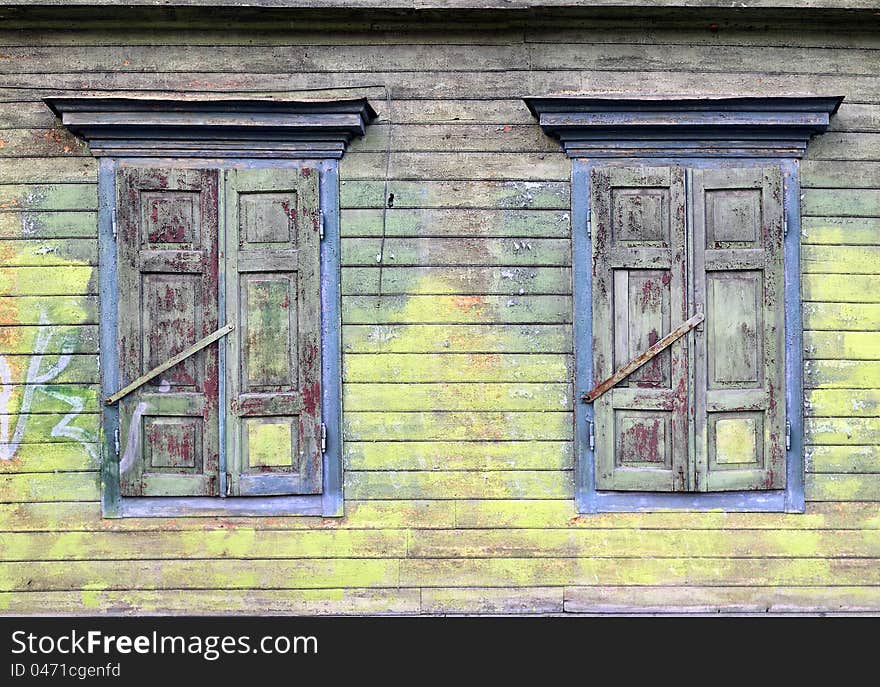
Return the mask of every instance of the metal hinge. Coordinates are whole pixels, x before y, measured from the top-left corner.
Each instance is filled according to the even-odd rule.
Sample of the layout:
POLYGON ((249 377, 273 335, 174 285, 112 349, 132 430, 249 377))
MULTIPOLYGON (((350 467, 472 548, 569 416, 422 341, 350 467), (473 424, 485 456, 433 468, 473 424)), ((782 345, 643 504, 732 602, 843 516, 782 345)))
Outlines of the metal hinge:
POLYGON ((586 234, 587 238, 591 238, 591 221, 589 217, 586 220, 586 234))
POLYGON ((326 439, 327 435, 326 426, 324 423, 321 423, 321 452, 322 454, 326 452, 326 439))
POLYGON ((783 232, 784 236, 787 236, 789 229, 789 224, 787 218, 788 217, 783 217, 783 232))
POLYGON ((323 211, 319 211, 319 239, 324 241, 325 233, 325 216, 323 211))
POLYGON ((225 496, 232 496, 232 474, 228 472, 225 473, 226 479, 226 483, 225 496))
POLYGON ((589 450, 593 453, 595 450, 595 437, 594 430, 595 422, 588 420, 588 432, 589 450))
POLYGON ((115 215, 113 215, 111 222, 112 229, 112 233, 114 241, 117 240, 118 234, 118 230, 117 219, 115 215))
POLYGON ((119 429, 117 426, 114 430, 114 446, 115 454, 118 460, 120 453, 120 436, 119 429))
POLYGON ((788 421, 786 421, 785 428, 785 441, 786 451, 789 451, 791 448, 791 423, 788 421))

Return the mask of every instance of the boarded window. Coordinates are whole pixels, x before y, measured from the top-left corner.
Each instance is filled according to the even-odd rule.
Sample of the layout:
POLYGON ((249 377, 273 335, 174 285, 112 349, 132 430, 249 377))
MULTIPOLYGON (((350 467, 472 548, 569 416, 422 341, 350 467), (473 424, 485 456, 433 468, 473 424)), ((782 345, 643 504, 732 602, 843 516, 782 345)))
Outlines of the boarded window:
POLYGON ((130 382, 229 322, 236 327, 229 336, 197 352, 120 401, 120 487, 123 496, 219 496, 222 472, 226 470, 226 495, 316 494, 321 491, 321 347, 318 172, 308 169, 229 170, 122 169, 117 173, 119 358, 122 385, 130 382))
POLYGON ((592 263, 594 380, 604 379, 698 312, 706 315, 702 325, 660 353, 595 402, 596 484, 599 490, 644 491, 714 491, 779 489, 785 486, 783 234, 782 177, 779 168, 685 170, 679 167, 595 168, 591 175, 591 223, 594 228, 592 263))

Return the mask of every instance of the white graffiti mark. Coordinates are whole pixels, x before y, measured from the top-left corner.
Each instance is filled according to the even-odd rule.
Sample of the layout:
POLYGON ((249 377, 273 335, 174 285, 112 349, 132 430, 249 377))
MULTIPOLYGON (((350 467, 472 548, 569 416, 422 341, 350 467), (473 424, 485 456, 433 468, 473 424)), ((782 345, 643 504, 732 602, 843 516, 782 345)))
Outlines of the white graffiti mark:
POLYGON ((53 328, 48 326, 48 318, 44 310, 40 312, 39 328, 34 346, 34 352, 30 359, 24 385, 24 391, 14 431, 10 437, 8 405, 14 389, 11 369, 5 357, 0 355, 0 460, 11 460, 21 444, 27 425, 36 392, 40 391, 69 404, 73 410, 64 417, 51 431, 52 436, 63 436, 76 439, 91 453, 89 438, 85 430, 68 426, 73 418, 84 410, 82 400, 66 396, 46 389, 46 385, 64 371, 71 360, 72 348, 68 345, 63 346, 57 362, 44 372, 39 372, 54 332, 53 328))
POLYGON ((129 426, 129 431, 124 452, 119 467, 120 473, 126 472, 134 462, 139 452, 138 447, 140 439, 141 418, 146 411, 150 409, 151 404, 144 402, 139 402, 133 412, 129 426))

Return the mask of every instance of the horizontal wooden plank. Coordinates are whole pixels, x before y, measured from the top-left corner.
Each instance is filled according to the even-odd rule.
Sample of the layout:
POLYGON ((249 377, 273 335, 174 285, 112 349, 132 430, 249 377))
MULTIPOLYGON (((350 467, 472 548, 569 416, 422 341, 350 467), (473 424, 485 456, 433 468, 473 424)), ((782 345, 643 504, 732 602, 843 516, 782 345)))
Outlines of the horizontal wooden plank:
POLYGON ((43 211, 59 211, 64 210, 93 211, 97 210, 97 190, 95 184, 81 183, 66 184, 0 185, 0 211, 38 210, 43 211))
POLYGON ((59 240, 30 239, 18 240, 7 240, 0 243, 0 248, 4 257, 4 267, 9 268, 13 267, 34 266, 42 267, 55 266, 72 266, 97 265, 97 241, 90 239, 70 239, 59 240))
POLYGON ((0 474, 0 502, 8 503, 23 502, 85 501, 96 501, 100 500, 99 477, 98 472, 65 472, 63 473, 42 473, 0 474))
POLYGON ((824 360, 809 360, 804 362, 804 383, 807 388, 830 388, 863 389, 880 388, 880 362, 870 361, 824 360))
POLYGON ((455 265, 488 266, 567 266, 571 264, 570 243, 569 239, 515 238, 387 238, 383 241, 377 238, 349 238, 342 241, 342 265, 375 266, 381 262, 388 266, 455 265))
MULTIPOLYGON (((0 130, 0 158, 11 157, 31 157, 38 158, 45 157, 88 156, 89 152, 85 143, 76 137, 68 130, 60 125, 47 128, 36 128, 6 129, 0 130)), ((91 169, 97 169, 93 159, 91 169)))
POLYGON ((0 212, 0 239, 20 239, 95 238, 97 234, 97 217, 95 212, 70 212, 0 212))
POLYGON ((876 245, 880 234, 880 218, 876 217, 823 217, 802 217, 802 242, 806 244, 835 245, 876 245))
MULTIPOLYGON (((570 353, 572 349, 572 330, 570 325, 417 325, 392 324, 388 325, 345 325, 342 329, 343 350, 347 353, 456 353, 469 352, 484 353, 570 353)), ((880 351, 880 347, 874 347, 873 351, 880 351)))
POLYGON ((571 413, 562 412, 472 412, 466 413, 444 412, 347 412, 344 418, 344 439, 354 441, 496 440, 559 440, 570 441, 572 437, 571 413))
POLYGON ((574 502, 569 500, 488 500, 478 499, 456 501, 456 528, 559 528, 572 530, 584 528, 654 530, 703 529, 739 531, 745 529, 793 530, 806 529, 824 530, 833 529, 880 530, 880 513, 874 503, 808 503, 804 514, 711 512, 665 512, 577 514, 574 502))
POLYGON ((52 503, 30 502, 0 505, 0 531, 30 532, 35 531, 110 531, 143 532, 201 531, 215 527, 277 530, 370 529, 398 529, 412 527, 426 528, 437 527, 448 528, 454 526, 454 502, 446 500, 423 500, 363 501, 347 498, 344 505, 344 517, 330 518, 298 516, 273 516, 255 517, 227 516, 219 520, 213 516, 200 517, 191 515, 174 518, 131 518, 109 519, 102 517, 99 502, 56 502, 52 503))
MULTIPOLYGON (((802 188, 880 188, 880 165, 875 161, 863 161, 851 160, 841 161, 833 160, 807 159, 802 162, 800 178, 802 188)), ((845 155, 840 150, 833 150, 825 153, 829 155, 845 155)), ((808 148, 808 152, 812 153, 812 148, 808 148)))
POLYGON ((538 471, 488 471, 484 472, 466 471, 373 471, 369 472, 347 471, 344 476, 345 493, 355 498, 368 499, 425 498, 431 499, 492 498, 508 499, 513 498, 573 498, 573 472, 542 470, 538 471))
POLYGON ((687 587, 610 586, 567 587, 564 591, 564 609, 566 613, 637 614, 692 613, 806 613, 810 614, 876 612, 880 606, 880 587, 864 586, 767 586, 729 587, 688 585, 687 587))
POLYGON ((351 181, 341 180, 340 207, 345 208, 380 208, 385 206, 403 208, 459 208, 568 210, 570 206, 569 183, 560 182, 500 181, 390 181, 351 181))
MULTIPOLYGON (((826 257, 816 257, 815 253, 819 253, 828 246, 803 246, 801 250, 813 249, 814 257, 812 264, 808 263, 804 265, 805 268, 832 265, 838 273, 830 274, 805 273, 802 277, 802 298, 807 301, 866 302, 873 303, 880 302, 880 275, 870 274, 840 274, 844 266, 834 263, 840 256, 836 254, 826 257)), ((862 269, 880 269, 880 264, 873 268, 868 265, 870 257, 866 256, 861 260, 862 269)))
POLYGON ((805 302, 803 306, 803 324, 805 330, 860 331, 860 332, 880 330, 880 304, 822 303, 805 302))
MULTIPOLYGON (((44 354, 58 354, 64 352, 75 354, 96 354, 98 350, 98 327, 94 325, 51 325, 49 331, 50 335, 41 342, 41 349, 44 354)), ((0 331, 0 354, 29 354, 35 352, 37 339, 41 331, 41 326, 17 326, 7 327, 0 331)))
POLYGON ((803 189, 801 207, 803 215, 808 216, 865 217, 880 217, 880 189, 803 189))
MULTIPOLYGON (((853 103, 877 103, 880 99, 880 87, 873 75, 795 74, 769 74, 762 70, 759 86, 754 73, 742 72, 723 73, 700 70, 633 72, 625 69, 602 71, 589 69, 541 70, 524 71, 506 69, 492 73, 494 78, 486 79, 484 71, 375 71, 370 73, 369 84, 393 84, 396 98, 430 100, 450 98, 486 99, 520 97, 524 94, 567 92, 590 93, 639 93, 646 96, 674 94, 697 97, 730 94, 764 96, 769 93, 779 96, 823 95, 841 93, 850 94, 853 103)), ((60 94, 89 90, 99 94, 110 92, 196 92, 274 94, 290 97, 306 97, 310 90, 313 97, 342 97, 340 93, 360 88, 359 94, 380 101, 385 97, 383 88, 365 89, 363 73, 291 71, 257 73, 251 72, 208 72, 202 71, 150 73, 107 71, 12 74, 0 74, 0 100, 35 100, 46 88, 60 94)))
POLYGON ((843 501, 880 501, 880 474, 849 474, 807 473, 805 481, 805 497, 811 501, 828 501, 832 502, 843 501))
POLYGON ((804 331, 805 357, 809 359, 839 359, 864 360, 880 360, 880 332, 846 332, 824 331, 804 331))
MULTIPOLYGON (((95 183, 97 179, 97 158, 81 156, 51 157, 34 157, 39 152, 29 147, 19 147, 17 151, 5 150, 6 156, 0 156, 3 163, 0 167, 0 183, 7 184, 66 184, 95 183), (17 153, 21 157, 12 157, 13 152, 17 153)), ((5 133, 0 130, 0 137, 5 133)))
POLYGON ((876 445, 856 446, 815 446, 809 447, 806 453, 806 466, 808 472, 821 473, 880 473, 880 446, 876 445))
POLYGON ((696 530, 588 529, 567 531, 562 529, 469 529, 465 530, 414 530, 410 535, 408 557, 413 558, 551 558, 580 557, 625 558, 637 556, 666 558, 685 557, 732 558, 751 557, 774 558, 861 557, 877 558, 880 554, 880 530, 859 531, 855 530, 789 530, 781 534, 773 530, 696 530))
POLYGON ((570 214, 564 210, 458 209, 410 209, 388 208, 383 209, 342 209, 341 214, 341 232, 343 237, 371 236, 422 237, 445 237, 450 236, 473 237, 516 237, 563 238, 570 235, 570 214))
POLYGON ((880 270, 880 246, 821 246, 803 245, 801 251, 803 272, 833 273, 838 274, 866 274, 877 275, 880 270))
POLYGON ((343 361, 343 378, 346 384, 360 382, 394 382, 398 383, 451 382, 559 382, 572 379, 572 362, 570 356, 546 354, 459 354, 452 353, 437 355, 411 354, 347 354, 343 361))
POLYGON ((45 356, 39 354, 33 355, 4 355, 4 360, 8 368, 8 381, 13 384, 25 384, 30 379, 31 383, 35 383, 35 376, 45 376, 52 368, 60 365, 61 369, 48 381, 54 384, 95 384, 99 383, 98 356, 84 354, 72 355, 68 358, 61 359, 64 354, 56 354, 46 353, 45 356), (29 376, 31 365, 40 362, 39 368, 34 370, 29 376))
POLYGON ((571 297, 554 295, 495 296, 471 295, 450 296, 444 295, 416 295, 378 297, 364 296, 350 296, 344 299, 342 305, 342 320, 344 324, 438 324, 442 323, 457 324, 477 323, 482 324, 509 324, 520 323, 563 324, 572 322, 571 297))
POLYGON ((99 390, 97 384, 39 384, 37 385, 20 385, 12 386, 5 406, 0 406, 0 413, 7 415, 19 413, 26 395, 31 398, 26 412, 34 414, 66 414, 73 411, 91 413, 99 412, 101 405, 99 390))
POLYGON ((166 532, 56 532, 0 533, 0 561, 47 561, 116 559, 121 560, 160 559, 273 559, 354 558, 396 558, 406 556, 407 535, 401 530, 320 530, 278 531, 247 528, 225 528, 198 531, 166 532))
POLYGON ((850 445, 865 445, 880 444, 880 418, 808 418, 805 422, 805 434, 808 444, 825 445, 829 444, 850 445))
POLYGON ((443 151, 431 150, 430 154, 406 151, 400 147, 395 132, 392 135, 394 150, 378 152, 348 152, 340 164, 340 177, 347 180, 374 180, 387 178, 397 180, 503 180, 568 181, 571 176, 571 163, 558 145, 554 149, 543 145, 540 152, 511 152, 509 140, 501 152, 495 152, 495 142, 491 139, 481 144, 483 149, 490 149, 494 152, 475 152, 464 149, 465 152, 450 152, 445 146, 443 151))
POLYGON ((344 467, 348 470, 370 471, 389 470, 479 471, 500 470, 569 470, 573 468, 572 444, 568 442, 548 441, 514 441, 492 442, 466 441, 396 442, 363 442, 347 441, 344 447, 344 467))
POLYGON ((27 443, 17 446, 13 455, 9 459, 0 460, 0 473, 33 473, 67 471, 93 471, 99 469, 99 447, 95 444, 85 445, 78 443, 61 443, 31 444, 27 443))
POLYGON ((295 589, 264 590, 260 589, 238 590, 234 595, 223 589, 208 590, 198 589, 163 589, 158 591, 136 590, 104 591, 106 590, 39 592, 20 591, 0 593, 0 612, 16 615, 121 615, 225 615, 252 614, 277 615, 352 615, 417 614, 421 608, 420 589, 382 589, 332 588, 307 590, 295 589))
POLYGON ((9 562, 0 564, 0 591, 26 590, 31 591, 159 589, 167 587, 177 588, 254 589, 320 588, 399 587, 399 561, 392 559, 342 559, 257 560, 217 559, 208 563, 202 560, 9 562))
POLYGON ((66 265, 65 266, 0 268, 0 296, 68 295, 88 295, 97 293, 97 271, 90 266, 85 267, 66 265))
POLYGON ((721 584, 733 586, 746 585, 822 585, 833 579, 837 585, 877 585, 880 578, 880 568, 876 559, 838 559, 816 558, 789 559, 743 558, 722 559, 714 558, 634 558, 549 558, 472 559, 452 560, 442 559, 402 560, 400 566, 400 583, 404 586, 440 587, 459 586, 480 587, 484 586, 501 587, 559 586, 604 584, 689 586, 694 585, 721 584))
POLYGON ((812 416, 875 416, 880 415, 880 389, 875 388, 855 389, 850 388, 836 389, 823 388, 810 390, 806 393, 805 406, 806 413, 812 416))
POLYGON ((563 589, 558 587, 498 588, 464 588, 449 587, 445 588, 430 588, 421 590, 421 612, 427 614, 503 614, 557 614, 563 611, 563 589))
POLYGON ((0 325, 35 325, 39 324, 68 325, 98 324, 98 299, 94 296, 15 296, 13 297, 0 297, 0 325))
POLYGON ((68 413, 24 414, 4 416, 11 426, 23 425, 25 429, 20 443, 61 443, 77 441, 87 445, 96 443, 98 439, 99 423, 99 415, 91 413, 84 413, 66 412, 68 413))
POLYGON ((572 389, 570 384, 538 383, 515 384, 499 383, 421 383, 413 384, 383 383, 361 384, 347 383, 344 390, 343 404, 347 411, 417 411, 430 410, 461 411, 472 410, 519 411, 572 410, 572 389))

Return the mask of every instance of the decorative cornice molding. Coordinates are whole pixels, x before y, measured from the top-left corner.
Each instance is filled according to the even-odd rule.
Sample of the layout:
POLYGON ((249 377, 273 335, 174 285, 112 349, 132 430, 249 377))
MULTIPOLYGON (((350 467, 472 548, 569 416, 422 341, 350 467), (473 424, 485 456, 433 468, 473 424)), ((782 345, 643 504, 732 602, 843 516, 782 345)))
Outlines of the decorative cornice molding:
POLYGON ((771 156, 802 157, 811 136, 825 131, 844 97, 777 97, 677 98, 671 99, 570 96, 524 97, 526 104, 546 133, 559 139, 569 157, 752 157, 771 156))
POLYGON ((83 96, 46 98, 45 102, 72 133, 84 139, 95 156, 165 157, 341 158, 350 140, 365 133, 366 126, 377 116, 366 98, 322 101, 281 101, 230 99, 204 100, 121 98, 83 96))

